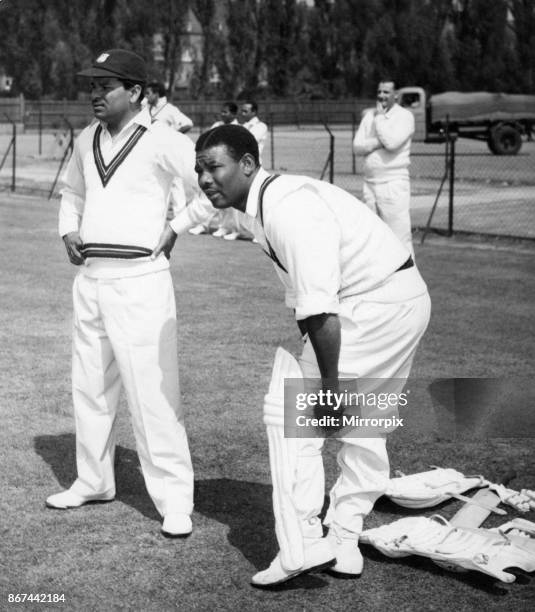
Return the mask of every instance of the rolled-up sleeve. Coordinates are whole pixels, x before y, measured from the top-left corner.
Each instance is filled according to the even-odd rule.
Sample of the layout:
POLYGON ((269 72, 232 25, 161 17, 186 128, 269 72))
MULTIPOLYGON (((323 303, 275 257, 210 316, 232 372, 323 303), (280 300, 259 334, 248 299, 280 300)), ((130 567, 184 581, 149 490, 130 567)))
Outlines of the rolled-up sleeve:
POLYGON ((338 293, 340 285, 340 229, 334 215, 313 189, 303 187, 270 206, 265 228, 266 234, 276 255, 287 271, 287 285, 286 304, 295 309, 295 316, 298 321, 321 313, 339 313, 338 293))

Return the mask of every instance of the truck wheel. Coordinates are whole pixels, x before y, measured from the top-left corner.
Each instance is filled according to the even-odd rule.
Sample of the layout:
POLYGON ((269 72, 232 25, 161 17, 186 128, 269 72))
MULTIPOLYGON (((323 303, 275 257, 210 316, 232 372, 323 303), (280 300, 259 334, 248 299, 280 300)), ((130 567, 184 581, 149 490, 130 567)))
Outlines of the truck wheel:
POLYGON ((512 126, 508 125, 502 125, 496 127, 491 130, 490 138, 488 144, 489 148, 494 154, 501 155, 516 155, 522 147, 522 140, 519 131, 512 126))

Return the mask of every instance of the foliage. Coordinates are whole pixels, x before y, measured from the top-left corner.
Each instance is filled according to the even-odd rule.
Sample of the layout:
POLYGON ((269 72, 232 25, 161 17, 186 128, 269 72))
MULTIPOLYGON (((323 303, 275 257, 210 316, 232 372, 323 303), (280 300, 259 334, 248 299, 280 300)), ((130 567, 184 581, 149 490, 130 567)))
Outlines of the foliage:
POLYGON ((372 0, 197 0, 154 0, 150 4, 142 0, 95 0, 89 4, 80 0, 3 0, 0 4, 0 69, 14 77, 14 93, 22 92, 29 97, 75 98, 79 87, 74 75, 103 49, 117 47, 132 49, 147 57, 152 76, 165 82, 172 91, 180 68, 183 49, 188 34, 184 25, 190 9, 203 30, 188 93, 183 96, 234 98, 241 96, 306 98, 371 96, 381 75, 390 74, 400 84, 419 84, 433 92, 451 89, 504 91, 529 93, 535 91, 535 0, 372 0), (161 41, 161 55, 155 56, 155 34, 161 41))

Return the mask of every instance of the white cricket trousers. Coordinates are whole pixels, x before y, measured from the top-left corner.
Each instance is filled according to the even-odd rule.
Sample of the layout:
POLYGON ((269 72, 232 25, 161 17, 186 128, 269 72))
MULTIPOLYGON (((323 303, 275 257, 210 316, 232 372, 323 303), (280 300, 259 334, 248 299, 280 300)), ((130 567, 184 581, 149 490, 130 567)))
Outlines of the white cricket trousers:
POLYGON ((72 487, 73 491, 83 496, 115 495, 114 467, 115 427, 120 391, 124 384, 130 411, 141 467, 148 492, 160 515, 176 512, 191 514, 193 507, 193 471, 179 398, 176 327, 176 308, 172 282, 169 269, 139 276, 114 279, 93 279, 80 272, 74 281, 73 292, 74 305, 72 383, 76 436, 76 453, 78 476, 72 487))
POLYGON ((406 246, 410 253, 414 255, 414 251, 412 243, 412 235, 410 213, 410 182, 408 178, 403 178, 376 183, 364 180, 363 191, 363 195, 364 201, 371 210, 377 213, 380 218, 386 223, 402 243, 406 246))
MULTIPOLYGON (((430 301, 426 286, 415 266, 394 274, 384 286, 367 294, 345 299, 340 303, 341 349, 339 364, 339 378, 371 379, 366 389, 367 393, 393 392, 400 393, 409 374, 416 348, 427 326, 430 315, 430 301), (381 388, 382 381, 377 379, 383 379, 385 388, 381 388)), ((375 502, 386 490, 389 479, 389 463, 386 448, 386 437, 370 438, 344 437, 337 458, 340 474, 330 493, 330 507, 324 522, 328 525, 335 524, 357 535, 362 531, 363 519, 372 509, 375 502)), ((320 513, 324 498, 324 472, 321 454, 324 440, 320 438, 301 439, 294 497, 303 524, 314 524, 313 519, 320 513)), ((305 345, 299 362, 305 378, 319 378, 320 374, 313 348, 309 340, 305 345)), ((315 536, 321 536, 321 525, 317 525, 315 536)))

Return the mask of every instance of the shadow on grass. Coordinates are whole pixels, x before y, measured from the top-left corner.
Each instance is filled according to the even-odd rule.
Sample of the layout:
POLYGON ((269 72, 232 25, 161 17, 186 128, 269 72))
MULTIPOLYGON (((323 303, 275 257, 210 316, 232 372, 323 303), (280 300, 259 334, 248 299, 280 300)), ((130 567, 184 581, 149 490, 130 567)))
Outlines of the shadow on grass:
MULTIPOLYGON (((274 524, 272 508, 272 486, 260 483, 235 480, 227 478, 201 480, 195 482, 195 510, 208 518, 229 526, 228 540, 231 546, 236 547, 257 570, 265 569, 276 555, 278 548, 274 533, 274 524)), ((275 590, 315 589, 329 586, 328 582, 317 575, 307 573, 279 586, 275 590)))
MULTIPOLYGON (((146 490, 144 479, 140 471, 140 465, 136 451, 117 445, 115 459, 115 474, 117 489, 116 499, 133 508, 148 518, 159 521, 160 517, 151 500, 146 490)), ((61 488, 69 488, 76 478, 75 434, 61 434, 59 435, 42 435, 34 437, 34 447, 36 452, 52 469, 61 488)))
MULTIPOLYGON (((359 546, 365 558, 382 563, 386 565, 404 565, 418 572, 426 572, 433 575, 442 576, 446 573, 468 586, 485 592, 495 596, 507 596, 509 592, 508 586, 497 579, 485 574, 475 571, 469 571, 449 572, 434 564, 432 560, 415 555, 399 558, 390 558, 383 555, 371 545, 361 543, 359 546)), ((519 583, 527 582, 520 572, 512 571, 520 578, 519 583)))
MULTIPOLYGON (((272 510, 272 486, 259 483, 221 478, 195 481, 195 511, 229 527, 228 540, 231 546, 236 547, 252 565, 259 570, 266 568, 274 557, 278 549, 274 533, 274 526, 272 510)), ((117 486, 116 499, 130 506, 150 519, 159 520, 159 516, 146 490, 144 481, 140 470, 138 457, 136 451, 117 445, 115 460, 115 474, 117 486)), ((36 452, 52 469, 61 488, 68 488, 76 479, 75 434, 61 434, 59 435, 42 435, 34 437, 34 447, 36 452)), ((327 587, 329 583, 318 575, 302 575, 276 589, 279 590, 313 589, 327 587)))

